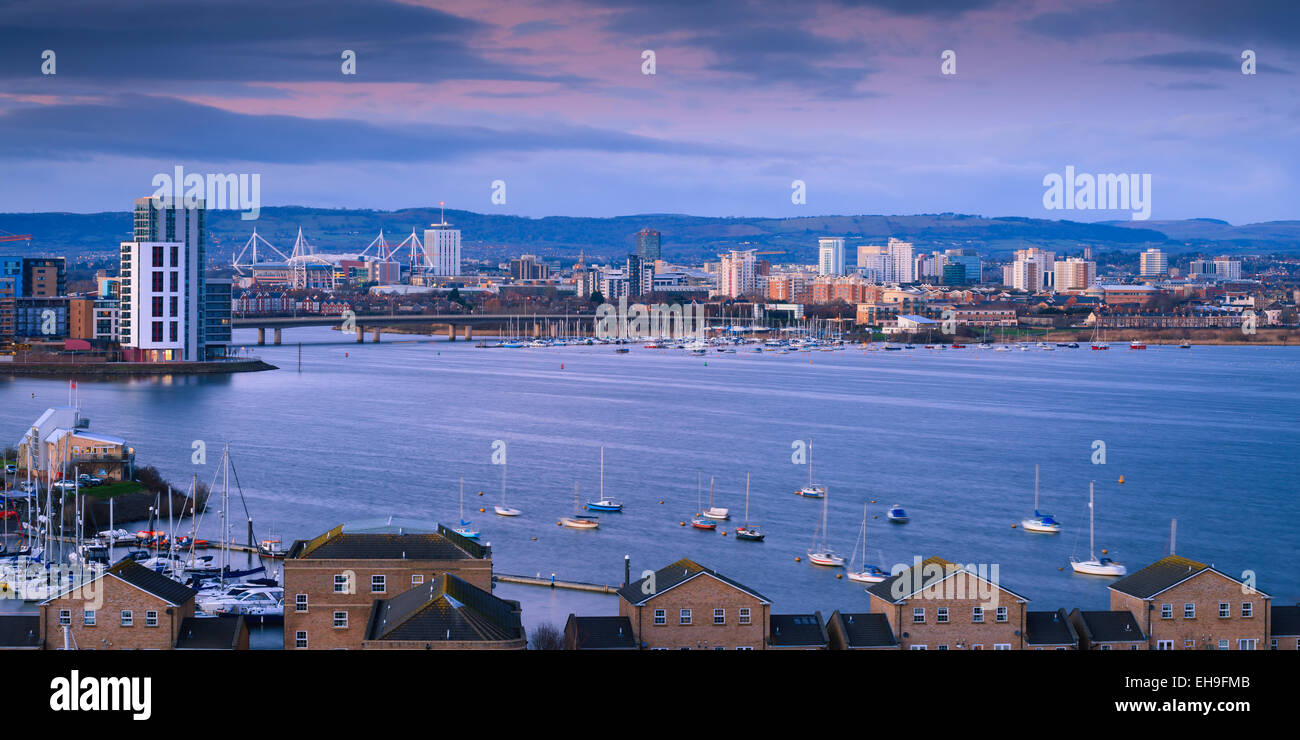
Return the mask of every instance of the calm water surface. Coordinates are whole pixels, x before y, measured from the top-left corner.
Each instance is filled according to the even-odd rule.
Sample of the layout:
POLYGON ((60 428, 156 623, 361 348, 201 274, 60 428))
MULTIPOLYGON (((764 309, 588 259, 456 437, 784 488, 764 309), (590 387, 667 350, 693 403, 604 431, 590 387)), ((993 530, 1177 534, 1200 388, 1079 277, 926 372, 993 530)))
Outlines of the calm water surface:
MULTIPOLYGON (((81 404, 93 430, 126 437, 142 463, 158 466, 171 480, 211 479, 227 442, 259 536, 307 538, 346 520, 391 515, 456 521, 459 477, 465 476, 467 515, 492 544, 497 571, 615 584, 621 580, 625 553, 637 574, 687 556, 740 580, 772 599, 779 612, 866 608, 861 587, 803 561, 822 513, 821 502, 792 495, 807 478, 807 467, 791 463, 792 442, 814 438, 815 477, 829 488, 829 543, 848 557, 868 504, 867 560, 885 567, 934 554, 963 563, 998 563, 1002 584, 1031 599, 1032 609, 1105 608, 1107 581, 1071 574, 1069 555, 1087 556, 1087 483, 1097 481, 1097 545, 1135 570, 1167 552, 1170 518, 1178 517, 1177 551, 1236 575, 1253 569, 1260 587, 1284 604, 1300 599, 1300 573, 1289 563, 1299 541, 1300 349, 1213 347, 1012 352, 956 351, 753 353, 700 357, 639 348, 618 356, 610 346, 492 351, 457 342, 336 343, 337 332, 314 328, 285 331, 286 341, 304 341, 300 371, 297 345, 260 348, 260 355, 281 370, 222 377, 79 383, 81 404), (697 512, 697 470, 715 480, 716 504, 743 514, 745 473, 752 473, 751 518, 768 532, 765 543, 750 543, 681 526, 697 512), (561 530, 556 519, 573 512, 575 480, 585 501, 598 495, 600 446, 605 446, 605 493, 626 503, 626 513, 603 515, 595 532, 561 530), (1041 507, 1065 523, 1061 535, 1035 535, 1011 527, 1032 510, 1034 464, 1042 465, 1041 507), (509 502, 526 513, 514 520, 490 514, 500 495, 501 467, 490 464, 494 439, 508 442, 509 502), (911 524, 889 525, 883 514, 895 502, 909 509, 911 524), (191 465, 192 440, 207 442, 207 466, 191 465), (1092 464, 1094 439, 1106 444, 1106 465, 1092 464)), ((47 406, 67 403, 67 381, 0 378, 0 435, 11 445, 47 406)), ((533 597, 548 620, 561 624, 567 612, 616 613, 613 598, 574 594, 569 602, 543 589, 510 587, 509 598, 533 597)), ((211 537, 219 526, 212 515, 202 525, 211 537)), ((236 341, 254 342, 254 331, 238 331, 236 341)))

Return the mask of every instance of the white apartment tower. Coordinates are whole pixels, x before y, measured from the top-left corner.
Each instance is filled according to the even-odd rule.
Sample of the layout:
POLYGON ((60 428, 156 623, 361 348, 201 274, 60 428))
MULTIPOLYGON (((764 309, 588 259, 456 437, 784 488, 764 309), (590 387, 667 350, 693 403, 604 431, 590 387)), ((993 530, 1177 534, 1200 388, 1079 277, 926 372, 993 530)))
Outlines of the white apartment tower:
POLYGON ((1054 262, 1054 288, 1057 292, 1078 291, 1086 290, 1096 284, 1096 263, 1075 257, 1054 262))
POLYGON ((1035 247, 1015 251, 1015 258, 1009 271, 1004 271, 1004 283, 1017 290, 1035 292, 1051 286, 1054 277, 1053 272, 1055 253, 1042 250, 1035 247))
POLYGON ((120 243, 120 292, 118 340, 128 361, 150 362, 169 361, 196 361, 205 359, 204 339, 205 203, 201 200, 190 206, 155 196, 135 200, 133 240, 120 243))
POLYGON ((719 255, 721 260, 718 271, 717 288, 713 295, 733 298, 754 293, 757 289, 755 250, 733 250, 728 254, 719 255))
POLYGON ((819 275, 829 275, 840 276, 845 274, 845 260, 844 256, 845 240, 841 238, 819 238, 819 275))
POLYGON ((1161 250, 1157 248, 1149 248, 1140 255, 1140 275, 1143 277, 1165 277, 1168 272, 1168 264, 1167 255, 1161 250))
POLYGON ((890 282, 905 283, 913 282, 917 279, 914 260, 914 244, 890 237, 887 248, 886 281, 890 282))
POLYGON ((461 276, 461 230, 451 229, 445 221, 433 225, 424 232, 424 246, 428 261, 429 274, 436 276, 461 276))

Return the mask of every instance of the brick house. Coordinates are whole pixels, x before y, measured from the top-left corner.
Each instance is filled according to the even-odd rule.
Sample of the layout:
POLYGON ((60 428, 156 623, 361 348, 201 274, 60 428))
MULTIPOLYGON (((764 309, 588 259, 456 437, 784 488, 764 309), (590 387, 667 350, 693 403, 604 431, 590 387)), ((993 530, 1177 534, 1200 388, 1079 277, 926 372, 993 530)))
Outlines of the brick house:
POLYGON ((564 627, 564 650, 636 650, 637 646, 630 621, 626 616, 601 616, 581 617, 570 613, 564 627))
POLYGON ((1147 636, 1148 646, 1153 649, 1227 649, 1248 650, 1263 649, 1268 645, 1270 596, 1208 565, 1179 556, 1170 555, 1109 585, 1111 609, 1129 611, 1147 636))
POLYGON ((66 646, 77 649, 115 650, 132 649, 172 649, 181 635, 182 623, 195 616, 194 590, 161 574, 128 560, 115 565, 87 584, 41 602, 40 642, 44 649, 62 649, 66 646))
POLYGON ((879 649, 898 650, 899 646, 887 619, 883 613, 842 613, 838 610, 833 612, 826 626, 830 650, 852 650, 879 649))
POLYGON ((766 649, 771 602, 759 593, 689 559, 682 559, 620 589, 619 615, 628 619, 637 645, 644 649, 766 649))
POLYGON ((1300 605, 1287 606, 1283 605, 1274 605, 1271 610, 1270 629, 1270 649, 1295 651, 1300 649, 1300 605))
POLYGON ((812 614, 796 614, 770 615, 769 624, 768 649, 777 650, 828 650, 829 639, 826 627, 823 623, 820 611, 812 614))
POLYGON ((375 600, 361 647, 368 650, 379 649, 449 650, 482 649, 524 650, 527 645, 519 602, 499 598, 449 573, 443 573, 432 580, 390 598, 375 600))
POLYGON ((446 572, 490 593, 492 586, 491 549, 436 524, 436 532, 428 523, 390 522, 379 523, 366 522, 336 527, 313 539, 296 541, 287 551, 283 568, 285 594, 284 649, 362 649, 370 618, 377 601, 390 599, 417 586, 429 584, 446 572))
POLYGON ((1079 648, 1083 650, 1147 650, 1147 638, 1132 613, 1125 611, 1083 611, 1076 608, 1069 614, 1069 620, 1079 637, 1079 648))
POLYGON ((1025 650, 1079 650, 1079 637, 1063 608, 1055 611, 1027 611, 1024 638, 1025 650))
POLYGON ((1006 589, 969 566, 958 565, 937 557, 932 557, 867 588, 871 612, 884 614, 901 649, 923 650, 930 649, 948 650, 955 649, 985 650, 1024 649, 1027 598, 1006 589))

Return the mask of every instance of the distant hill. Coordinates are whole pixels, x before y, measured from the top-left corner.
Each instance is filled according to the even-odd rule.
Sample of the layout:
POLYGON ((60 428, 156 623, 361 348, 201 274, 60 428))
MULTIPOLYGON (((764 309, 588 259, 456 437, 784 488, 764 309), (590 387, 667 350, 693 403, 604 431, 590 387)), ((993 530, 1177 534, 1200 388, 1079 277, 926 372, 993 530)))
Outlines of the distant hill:
MULTIPOLYGON (((620 258, 635 249, 635 233, 645 226, 662 232, 663 254, 669 260, 698 261, 715 258, 717 252, 741 247, 785 253, 766 256, 774 262, 816 262, 817 237, 846 236, 851 263, 856 245, 883 243, 891 236, 911 241, 924 250, 969 246, 994 255, 1030 245, 1076 254, 1084 244, 1098 251, 1137 251, 1156 245, 1172 252, 1256 253, 1300 253, 1300 221, 1281 221, 1237 226, 1218 220, 1080 222, 1009 217, 991 218, 964 214, 872 215, 833 215, 792 218, 720 218, 665 214, 645 214, 607 218, 561 217, 532 218, 448 210, 447 220, 462 230, 465 257, 498 259, 524 252, 548 256, 576 256, 581 249, 591 258, 620 258)), ((383 229, 390 242, 396 242, 440 219, 436 207, 386 211, 289 207, 264 207, 257 221, 244 221, 236 211, 210 211, 207 216, 212 256, 231 257, 247 240, 255 225, 259 234, 287 252, 299 227, 318 251, 341 252, 359 251, 383 229)), ((0 230, 34 236, 30 254, 112 254, 131 233, 131 213, 125 211, 91 214, 56 213, 0 214, 0 230)))

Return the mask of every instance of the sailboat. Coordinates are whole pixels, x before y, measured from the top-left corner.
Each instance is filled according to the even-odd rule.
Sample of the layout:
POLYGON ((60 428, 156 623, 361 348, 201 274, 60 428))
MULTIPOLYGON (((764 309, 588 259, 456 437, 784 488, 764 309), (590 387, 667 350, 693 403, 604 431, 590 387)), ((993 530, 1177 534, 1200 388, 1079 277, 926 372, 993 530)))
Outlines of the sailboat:
POLYGON ((463 504, 464 497, 463 476, 460 479, 460 516, 459 525, 453 529, 454 532, 469 539, 477 540, 480 536, 480 532, 471 528, 471 521, 465 519, 463 504))
POLYGON ((880 567, 866 563, 866 538, 867 516, 867 504, 864 503, 864 513, 860 530, 849 569, 848 578, 853 581, 869 583, 879 583, 889 577, 889 573, 883 571, 880 567), (861 561, 858 560, 859 552, 857 545, 861 545, 861 561))
POLYGON ((710 507, 702 512, 702 516, 714 520, 727 520, 730 518, 728 508, 714 507, 714 480, 711 476, 710 489, 710 507))
POLYGON ((813 547, 808 552, 809 559, 814 564, 831 567, 842 567, 845 563, 844 558, 835 554, 828 545, 828 507, 829 495, 823 493, 823 515, 820 529, 821 541, 820 547, 815 538, 813 547))
POLYGON ((757 527, 749 524, 749 502, 750 474, 747 472, 746 487, 745 522, 744 525, 736 528, 735 535, 737 540, 754 541, 762 541, 766 535, 757 527))
POLYGON ((798 495, 811 498, 821 498, 825 496, 826 490, 824 486, 818 485, 813 482, 812 449, 812 439, 810 436, 808 448, 808 458, 809 480, 808 484, 795 492, 798 495))
POLYGON ((1109 350, 1110 346, 1103 341, 1102 325, 1103 321, 1100 310, 1097 313, 1097 320, 1091 345, 1091 349, 1095 351, 1102 351, 1109 350))
POLYGON ((508 506, 506 500, 506 474, 507 472, 506 465, 503 461, 502 466, 503 471, 502 476, 502 497, 501 504, 494 507, 495 513, 500 516, 511 517, 516 517, 522 514, 522 510, 508 506))
POLYGON ((623 504, 612 500, 605 497, 603 487, 603 476, 604 460, 603 445, 600 449, 600 497, 598 501, 586 503, 586 509, 596 511, 621 512, 623 508, 623 504))
POLYGON ((1079 561, 1071 556, 1071 566, 1074 572, 1082 574, 1119 577, 1126 575, 1127 571, 1125 566, 1106 557, 1099 559, 1095 555, 1094 532, 1094 483, 1090 481, 1089 515, 1090 523, 1089 529, 1090 541, 1090 559, 1086 561, 1079 561))
POLYGON ((1033 516, 1022 520, 1021 525, 1024 530, 1032 532, 1049 533, 1059 533, 1061 526, 1051 515, 1044 515, 1039 512, 1039 466, 1035 465, 1034 511, 1033 516))
MULTIPOLYGON (((698 514, 692 520, 690 525, 694 528, 704 530, 716 530, 717 526, 716 522, 698 514)), ((697 509, 702 509, 702 471, 697 471, 697 509)))
POLYGON ((594 516, 578 514, 580 507, 578 489, 578 485, 575 481, 574 488, 574 515, 570 517, 561 517, 560 524, 565 527, 579 529, 595 529, 599 526, 598 518, 594 516))

